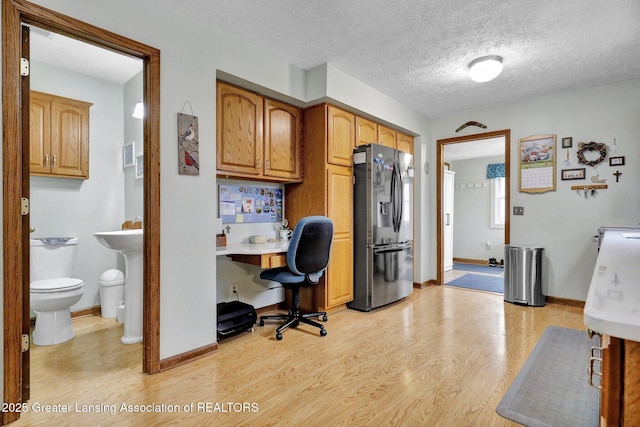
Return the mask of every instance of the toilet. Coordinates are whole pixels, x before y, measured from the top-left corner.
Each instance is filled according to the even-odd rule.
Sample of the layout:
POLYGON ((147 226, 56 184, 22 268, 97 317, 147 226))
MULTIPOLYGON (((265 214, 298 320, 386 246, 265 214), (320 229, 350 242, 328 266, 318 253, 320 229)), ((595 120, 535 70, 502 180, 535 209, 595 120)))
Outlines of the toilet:
POLYGON ((42 346, 58 344, 72 339, 75 335, 71 322, 70 307, 81 299, 83 292, 83 280, 70 277, 77 248, 78 239, 71 237, 44 238, 30 239, 30 308, 36 312, 36 321, 33 333, 33 344, 42 346))

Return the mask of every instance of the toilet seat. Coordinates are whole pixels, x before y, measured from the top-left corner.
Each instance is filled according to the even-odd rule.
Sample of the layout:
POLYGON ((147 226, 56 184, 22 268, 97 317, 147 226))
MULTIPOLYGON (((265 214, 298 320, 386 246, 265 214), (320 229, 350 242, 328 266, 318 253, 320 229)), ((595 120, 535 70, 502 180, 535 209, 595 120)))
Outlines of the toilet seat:
POLYGON ((48 293, 64 291, 68 291, 80 288, 83 286, 83 281, 79 279, 73 278, 57 278, 51 279, 37 280, 30 283, 30 292, 35 293, 48 293))

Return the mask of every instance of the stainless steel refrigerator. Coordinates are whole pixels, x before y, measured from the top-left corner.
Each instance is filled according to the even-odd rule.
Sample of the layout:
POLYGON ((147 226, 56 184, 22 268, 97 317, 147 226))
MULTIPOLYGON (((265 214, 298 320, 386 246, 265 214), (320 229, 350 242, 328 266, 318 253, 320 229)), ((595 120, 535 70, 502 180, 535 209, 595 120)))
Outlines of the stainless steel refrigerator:
POLYGON ((368 311, 404 298, 413 292, 413 241, 412 204, 414 170, 413 165, 413 155, 377 144, 369 144, 354 149, 353 168, 355 180, 354 189, 354 298, 347 306, 356 310, 368 311))

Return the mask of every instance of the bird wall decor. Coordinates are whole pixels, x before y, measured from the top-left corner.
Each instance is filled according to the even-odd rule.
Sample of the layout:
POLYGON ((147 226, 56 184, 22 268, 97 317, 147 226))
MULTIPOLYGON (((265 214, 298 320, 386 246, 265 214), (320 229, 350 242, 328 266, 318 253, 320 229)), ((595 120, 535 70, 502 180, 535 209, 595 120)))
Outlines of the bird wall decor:
POLYGON ((458 127, 455 131, 456 133, 469 126, 476 126, 486 130, 487 126, 483 124, 476 121, 469 121, 458 127))

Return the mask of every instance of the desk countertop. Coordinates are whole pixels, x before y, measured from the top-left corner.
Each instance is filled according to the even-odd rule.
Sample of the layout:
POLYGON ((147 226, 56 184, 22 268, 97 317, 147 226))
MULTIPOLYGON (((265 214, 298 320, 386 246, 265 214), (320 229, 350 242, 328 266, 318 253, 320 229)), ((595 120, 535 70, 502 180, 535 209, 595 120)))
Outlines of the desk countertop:
POLYGON ((288 250, 289 242, 287 241, 279 241, 275 242, 267 242, 262 244, 240 243, 229 244, 226 246, 216 247, 216 255, 261 255, 265 254, 286 252, 288 250))
POLYGON ((584 311, 585 325, 591 330, 619 338, 636 341, 640 341, 640 237, 639 230, 606 230, 597 259, 590 286, 584 311))

